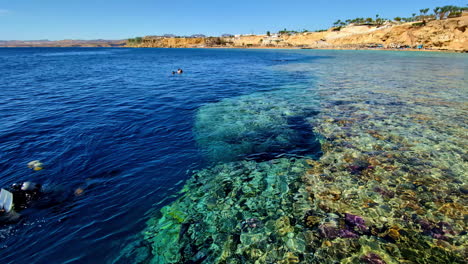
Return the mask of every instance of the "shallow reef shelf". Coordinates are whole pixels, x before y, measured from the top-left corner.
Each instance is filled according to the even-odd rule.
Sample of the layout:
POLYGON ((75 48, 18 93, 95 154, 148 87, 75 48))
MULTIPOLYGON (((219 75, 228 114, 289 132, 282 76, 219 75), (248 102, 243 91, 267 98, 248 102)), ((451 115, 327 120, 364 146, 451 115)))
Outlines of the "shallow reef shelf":
POLYGON ((467 240, 461 225, 464 217, 455 211, 452 204, 438 208, 435 215, 426 216, 420 210, 426 210, 413 200, 417 198, 415 186, 407 185, 410 192, 402 186, 398 189, 382 187, 382 182, 374 179, 364 180, 362 174, 355 173, 354 168, 347 167, 344 173, 327 171, 340 165, 323 166, 319 161, 292 158, 271 160, 263 162, 243 161, 221 164, 198 172, 186 184, 179 199, 170 205, 163 208, 158 216, 150 220, 144 233, 144 238, 152 250, 151 259, 152 263, 333 263, 337 260, 353 263, 398 263, 404 261, 418 263, 463 263, 463 250, 467 240))
POLYGON ((301 156, 308 155, 316 158, 320 156, 320 145, 309 120, 319 113, 318 110, 320 106, 316 90, 296 85, 277 87, 276 91, 258 93, 232 98, 225 99, 219 102, 205 105, 198 110, 195 118, 194 133, 197 142, 205 157, 212 162, 226 162, 247 159, 259 161, 268 160, 282 156, 300 155, 301 156))
POLYGON ((306 252, 307 239, 304 235, 303 217, 309 206, 302 179, 303 173, 310 166, 302 160, 288 159, 279 159, 266 162, 245 161, 221 164, 197 173, 186 185, 181 198, 161 211, 162 217, 153 221, 144 234, 146 239, 151 242, 153 253, 158 263, 244 263, 255 260, 266 263, 287 258, 296 258, 306 252))
MULTIPOLYGON (((200 146, 217 164, 200 171, 193 175, 182 190, 179 199, 164 208, 149 222, 140 242, 126 248, 122 256, 135 258, 141 263, 366 263, 374 264, 393 263, 466 263, 467 233, 466 228, 467 212, 468 131, 466 81, 457 68, 432 68, 430 64, 424 64, 424 69, 413 73, 382 63, 360 65, 350 62, 334 63, 287 65, 282 70, 310 70, 320 77, 313 92, 306 87, 291 87, 277 93, 265 93, 230 99, 203 107, 198 112, 195 133, 200 146), (320 155, 293 151, 307 142, 316 142, 321 150, 320 155), (275 153, 267 158, 246 160, 250 154, 275 153), (301 129, 309 129, 315 137, 301 133, 301 129), (300 130, 291 129, 298 119, 300 130), (293 155, 287 156, 277 155, 282 151, 293 155), (366 70, 367 75, 355 75, 366 70)), ((409 64, 415 61, 414 68, 420 67, 418 58, 405 59, 409 64)))

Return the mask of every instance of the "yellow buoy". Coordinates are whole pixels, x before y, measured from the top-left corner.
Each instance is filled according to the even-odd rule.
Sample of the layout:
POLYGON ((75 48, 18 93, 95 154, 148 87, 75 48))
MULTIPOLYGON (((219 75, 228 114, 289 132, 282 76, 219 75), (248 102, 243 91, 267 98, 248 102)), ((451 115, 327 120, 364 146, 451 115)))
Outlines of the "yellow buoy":
POLYGON ((42 170, 43 169, 43 165, 39 160, 36 160, 32 161, 27 164, 28 168, 32 169, 36 171, 42 170))

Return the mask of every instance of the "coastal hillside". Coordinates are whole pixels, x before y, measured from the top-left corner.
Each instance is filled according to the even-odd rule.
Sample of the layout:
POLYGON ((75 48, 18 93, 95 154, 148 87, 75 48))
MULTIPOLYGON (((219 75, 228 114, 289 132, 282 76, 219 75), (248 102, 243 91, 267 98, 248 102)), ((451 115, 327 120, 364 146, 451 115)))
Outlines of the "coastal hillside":
POLYGON ((127 42, 127 46, 138 47, 183 48, 224 47, 251 48, 295 48, 355 49, 368 48, 387 48, 391 49, 412 48, 419 48, 433 50, 443 50, 468 52, 468 13, 464 13, 463 16, 444 20, 420 21, 405 23, 386 23, 382 25, 358 25, 352 24, 338 28, 334 27, 322 32, 309 32, 293 34, 249 35, 242 35, 226 37, 210 37, 202 38, 146 36, 142 38, 137 42, 127 42))
POLYGON ((468 51, 468 32, 466 31, 468 24, 468 15, 463 17, 444 20, 435 20, 428 22, 425 26, 418 23, 406 23, 402 25, 391 26, 380 29, 370 29, 370 32, 353 34, 346 36, 334 38, 329 38, 329 42, 333 45, 337 46, 350 45, 360 45, 379 44, 384 45, 389 48, 393 48, 401 46, 408 46, 413 47, 421 45, 426 48, 438 50, 443 50, 468 51))

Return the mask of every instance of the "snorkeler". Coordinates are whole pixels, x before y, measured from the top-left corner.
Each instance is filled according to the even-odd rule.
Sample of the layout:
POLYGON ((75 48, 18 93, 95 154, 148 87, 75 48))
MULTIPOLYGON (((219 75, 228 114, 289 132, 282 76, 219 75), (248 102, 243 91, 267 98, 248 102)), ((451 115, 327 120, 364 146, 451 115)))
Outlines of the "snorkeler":
POLYGON ((20 185, 15 183, 9 189, 0 189, 0 223, 5 223, 14 222, 20 218, 20 216, 17 212, 25 209, 29 207, 33 202, 38 200, 42 193, 42 186, 39 184, 31 182, 25 182, 20 185))
POLYGON ((42 186, 39 184, 31 182, 27 181, 29 182, 25 182, 21 185, 17 184, 13 184, 11 188, 10 188, 12 195, 13 193, 13 198, 15 209, 20 210, 24 209, 30 206, 31 203, 39 199, 42 192, 42 186))

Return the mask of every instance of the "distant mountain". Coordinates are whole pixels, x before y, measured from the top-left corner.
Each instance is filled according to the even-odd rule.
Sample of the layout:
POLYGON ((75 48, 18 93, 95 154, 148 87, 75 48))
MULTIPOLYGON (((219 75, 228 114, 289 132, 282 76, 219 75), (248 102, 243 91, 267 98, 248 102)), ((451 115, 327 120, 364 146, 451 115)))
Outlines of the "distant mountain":
POLYGON ((106 40, 102 39, 92 40, 73 40, 70 39, 66 40, 53 41, 47 40, 0 40, 0 47, 121 47, 126 44, 126 40, 106 40))

